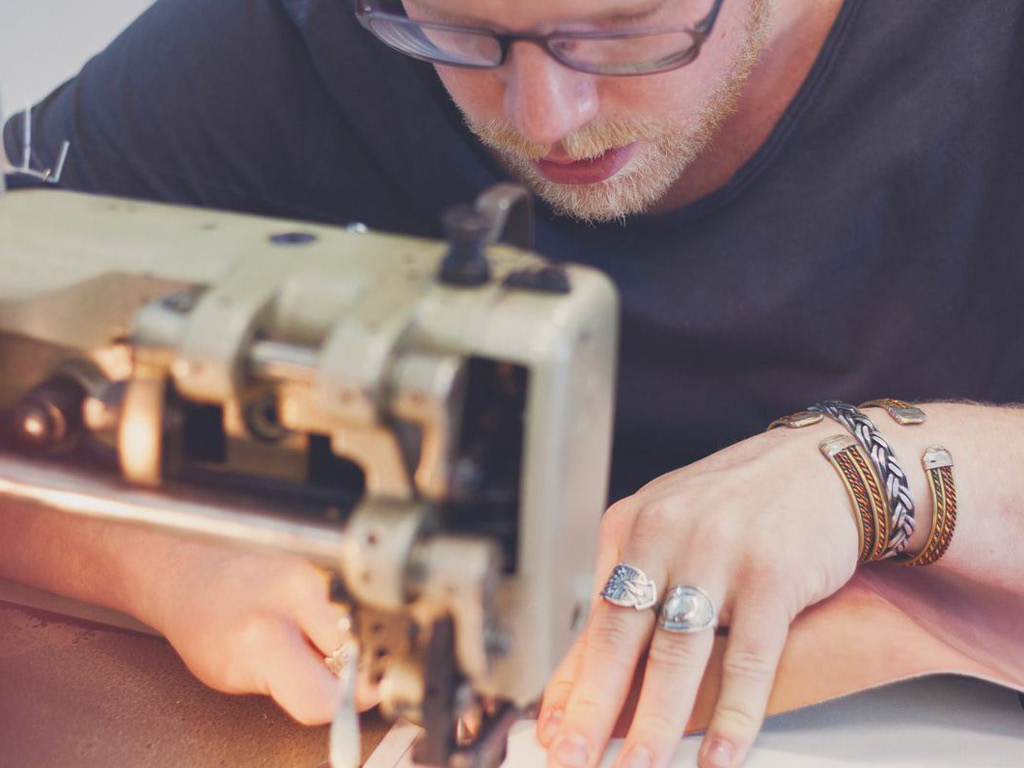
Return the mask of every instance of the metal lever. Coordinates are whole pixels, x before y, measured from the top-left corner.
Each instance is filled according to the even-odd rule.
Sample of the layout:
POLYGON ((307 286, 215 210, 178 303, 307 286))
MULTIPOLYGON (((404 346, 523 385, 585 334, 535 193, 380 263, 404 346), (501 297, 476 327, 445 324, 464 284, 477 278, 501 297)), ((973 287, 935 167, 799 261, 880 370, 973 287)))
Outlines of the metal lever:
POLYGON ((334 718, 331 724, 329 744, 329 760, 330 768, 358 768, 361 760, 360 726, 356 704, 356 684, 358 676, 359 658, 359 645, 354 635, 329 657, 328 665, 332 661, 337 665, 331 669, 339 676, 339 696, 334 718))
POLYGON ((442 221, 451 249, 443 262, 438 278, 444 284, 469 288, 478 287, 489 282, 491 274, 485 250, 500 240, 523 250, 532 250, 534 235, 534 219, 532 199, 528 190, 522 186, 506 183, 493 186, 479 195, 473 207, 460 205, 447 210, 442 221))
POLYGON ((59 184, 70 147, 70 142, 66 140, 62 143, 56 167, 40 171, 31 168, 32 156, 32 107, 28 106, 24 113, 23 129, 22 160, 21 164, 13 169, 13 173, 29 177, 48 184, 59 184))
POLYGON ((530 193, 524 186, 508 183, 502 183, 491 187, 479 195, 475 203, 475 211, 484 216, 488 224, 487 245, 503 240, 510 245, 525 250, 532 250, 534 245, 534 220, 533 199, 530 193))

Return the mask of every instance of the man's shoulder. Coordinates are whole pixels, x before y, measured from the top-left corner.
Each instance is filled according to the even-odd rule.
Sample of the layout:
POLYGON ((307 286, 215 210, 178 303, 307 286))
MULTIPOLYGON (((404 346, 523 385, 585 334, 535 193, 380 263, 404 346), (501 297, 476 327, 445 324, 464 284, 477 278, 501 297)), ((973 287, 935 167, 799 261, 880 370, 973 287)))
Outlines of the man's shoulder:
MULTIPOLYGON (((437 143, 457 143, 433 72, 384 48, 356 22, 350 3, 334 0, 159 0, 88 65, 80 74, 37 106, 34 113, 39 160, 49 162, 65 138, 73 145, 65 177, 72 188, 286 216, 343 221, 356 218, 385 227, 397 225, 385 215, 422 179, 438 177, 417 133, 429 130, 437 143)), ((17 126, 10 125, 5 137, 12 142, 17 126)))

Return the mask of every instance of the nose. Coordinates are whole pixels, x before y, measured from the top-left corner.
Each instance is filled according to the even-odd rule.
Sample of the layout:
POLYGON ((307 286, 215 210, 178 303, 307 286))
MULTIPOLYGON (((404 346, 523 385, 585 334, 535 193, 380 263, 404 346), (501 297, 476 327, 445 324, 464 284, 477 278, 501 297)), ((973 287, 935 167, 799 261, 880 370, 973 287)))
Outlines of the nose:
POLYGON ((505 67, 505 111, 524 137, 539 145, 552 146, 593 119, 598 111, 598 90, 595 76, 575 71, 563 66, 538 45, 526 42, 517 42, 513 47, 505 67))

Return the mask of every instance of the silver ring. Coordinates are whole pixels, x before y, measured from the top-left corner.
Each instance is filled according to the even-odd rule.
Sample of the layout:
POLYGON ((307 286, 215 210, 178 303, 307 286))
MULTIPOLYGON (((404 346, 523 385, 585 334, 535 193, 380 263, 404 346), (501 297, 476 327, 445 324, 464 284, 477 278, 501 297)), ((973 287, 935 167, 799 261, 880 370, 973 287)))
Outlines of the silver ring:
POLYGON ((641 570, 627 564, 621 563, 616 566, 601 592, 600 597, 607 602, 620 607, 633 608, 638 611, 645 610, 657 606, 657 588, 654 582, 641 570))
POLYGON ((716 627, 717 615, 713 601, 705 591, 697 587, 685 585, 673 587, 659 611, 658 626, 666 631, 683 633, 694 632, 716 627))
POLYGON ((324 662, 330 672, 339 678, 346 675, 350 672, 353 659, 358 657, 358 647, 352 638, 344 642, 335 649, 328 655, 324 657, 324 662))

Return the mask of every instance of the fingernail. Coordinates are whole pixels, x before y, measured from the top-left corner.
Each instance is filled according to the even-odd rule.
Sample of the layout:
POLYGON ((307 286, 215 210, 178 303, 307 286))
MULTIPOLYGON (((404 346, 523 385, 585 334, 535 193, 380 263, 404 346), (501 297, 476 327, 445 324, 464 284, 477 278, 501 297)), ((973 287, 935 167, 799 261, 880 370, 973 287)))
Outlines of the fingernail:
POLYGON ((564 737, 559 743, 554 753, 555 761, 565 768, 585 768, 588 762, 589 754, 588 744, 581 735, 575 734, 564 737))
POLYGON ((705 761, 710 768, 730 768, 733 764, 735 755, 735 751, 733 745, 725 739, 718 737, 714 737, 708 745, 705 752, 705 761))
POLYGON ((545 715, 540 732, 540 740, 543 745, 549 745, 556 736, 564 715, 564 710, 559 708, 551 710, 545 715))
POLYGON ((627 753, 620 764, 619 768, 649 768, 652 764, 652 756, 649 750, 643 747, 633 747, 627 753))

